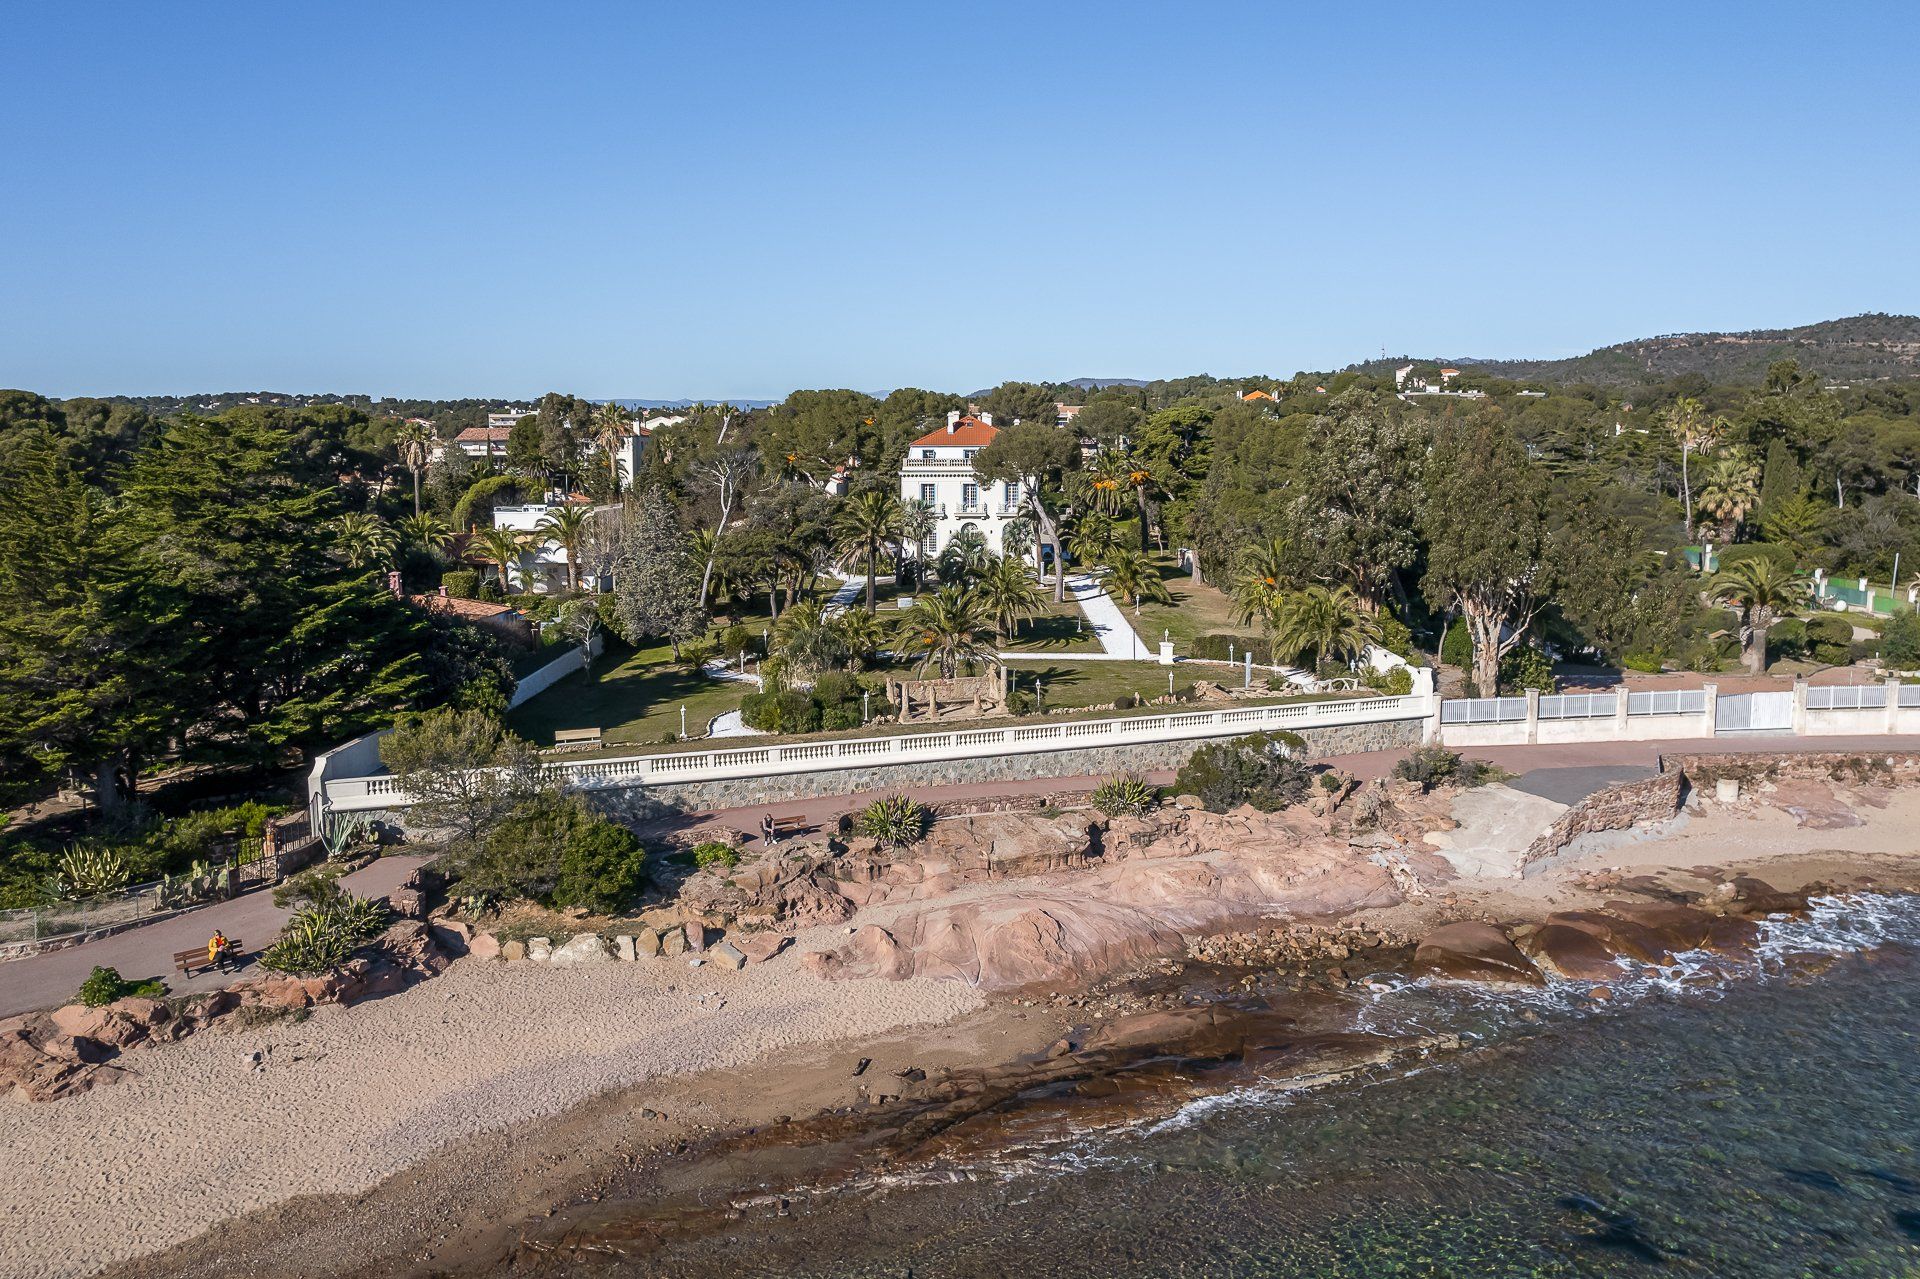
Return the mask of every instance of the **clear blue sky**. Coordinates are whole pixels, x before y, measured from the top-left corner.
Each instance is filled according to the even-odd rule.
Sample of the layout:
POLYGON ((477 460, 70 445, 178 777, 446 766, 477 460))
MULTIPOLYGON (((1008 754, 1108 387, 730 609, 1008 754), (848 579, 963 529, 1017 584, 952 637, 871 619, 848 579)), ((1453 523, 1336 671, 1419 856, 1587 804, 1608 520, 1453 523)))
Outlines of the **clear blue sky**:
POLYGON ((0 18, 7 56, 0 145, 11 178, 0 206, 0 383, 61 395, 263 389, 433 396, 776 397, 797 386, 977 388, 1003 379, 1292 372, 1380 354, 1560 355, 1655 332, 1797 324, 1866 310, 1920 310, 1918 12, 1911 4, 1367 5, 410 3, 22 3, 0 18))

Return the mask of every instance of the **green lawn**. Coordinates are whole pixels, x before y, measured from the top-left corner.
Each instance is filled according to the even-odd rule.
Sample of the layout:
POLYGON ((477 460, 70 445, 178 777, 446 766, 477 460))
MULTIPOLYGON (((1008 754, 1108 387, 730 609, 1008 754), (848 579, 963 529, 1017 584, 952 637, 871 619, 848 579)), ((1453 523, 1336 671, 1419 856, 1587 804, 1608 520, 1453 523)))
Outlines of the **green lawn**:
POLYGON ((539 746, 551 746, 558 730, 599 727, 608 744, 651 744, 680 731, 682 704, 686 707, 685 723, 690 736, 703 735, 712 716, 738 708, 743 697, 754 689, 750 684, 718 682, 692 673, 672 662, 671 649, 664 644, 635 649, 615 639, 590 671, 572 674, 509 714, 509 728, 539 746))
POLYGON ((1224 592, 1212 585, 1194 583, 1189 574, 1178 568, 1176 558, 1169 553, 1153 556, 1153 561, 1172 598, 1172 604, 1145 603, 1136 616, 1131 608, 1125 608, 1129 620, 1145 642, 1158 644, 1163 632, 1170 633, 1177 655, 1191 656, 1196 637, 1207 634, 1258 634, 1258 627, 1237 623, 1234 618, 1232 602, 1224 592))
POLYGON ((1154 662, 1108 661, 1073 662, 1011 661, 1007 664, 1017 690, 1032 693, 1040 685, 1045 710, 1073 707, 1106 707, 1138 695, 1144 704, 1168 694, 1168 675, 1173 675, 1173 687, 1177 692, 1191 687, 1196 674, 1205 677, 1211 673, 1204 669, 1163 667, 1154 662))
POLYGON ((1070 599, 1056 605, 1049 596, 1038 613, 1021 621, 1006 645, 1008 651, 1048 653, 1097 653, 1102 651, 1100 640, 1092 629, 1083 625, 1085 616, 1078 604, 1070 599))

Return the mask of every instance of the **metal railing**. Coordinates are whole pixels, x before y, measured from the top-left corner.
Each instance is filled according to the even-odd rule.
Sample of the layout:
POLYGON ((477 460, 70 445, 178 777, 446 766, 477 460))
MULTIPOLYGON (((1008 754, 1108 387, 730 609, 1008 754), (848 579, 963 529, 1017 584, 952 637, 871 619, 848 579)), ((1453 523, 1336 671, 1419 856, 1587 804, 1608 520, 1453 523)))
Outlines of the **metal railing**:
POLYGON ((1544 695, 1539 698, 1539 719, 1565 719, 1611 717, 1617 714, 1619 705, 1617 693, 1600 693, 1544 695))
MULTIPOLYGON (((1075 720, 891 736, 864 736, 780 745, 611 758, 551 761, 543 766, 546 773, 583 788, 694 782, 1030 753, 1426 718, 1432 705, 1426 697, 1415 695, 1290 703, 1182 713, 1075 720)), ((412 802, 391 775, 328 780, 324 786, 327 806, 332 812, 403 808, 412 802)))
POLYGON ((1629 692, 1627 714, 1631 716, 1702 714, 1706 711, 1706 690, 1663 690, 1663 691, 1629 692))
POLYGON ((1496 698, 1448 699, 1442 703, 1442 724, 1468 724, 1518 722, 1527 719, 1527 699, 1523 697, 1498 697, 1496 698))
MULTIPOLYGON (((1812 686, 1806 690, 1807 698, 1806 705, 1808 710, 1840 710, 1885 709, 1887 692, 1884 685, 1812 686)), ((1903 704, 1905 689, 1902 693, 1903 704)))

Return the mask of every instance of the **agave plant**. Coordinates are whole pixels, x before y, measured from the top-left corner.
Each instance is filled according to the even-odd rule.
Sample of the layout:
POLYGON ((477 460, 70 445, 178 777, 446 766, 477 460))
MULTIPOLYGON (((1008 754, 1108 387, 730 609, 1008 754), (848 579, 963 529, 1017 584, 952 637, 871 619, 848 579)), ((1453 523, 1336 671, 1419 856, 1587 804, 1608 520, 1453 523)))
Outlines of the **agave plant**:
POLYGON ((73 900, 106 894, 125 887, 131 878, 131 872, 122 855, 115 849, 77 845, 69 847, 58 862, 58 897, 73 900))
POLYGON ((1105 779, 1092 793, 1091 800, 1096 807, 1110 816, 1140 815, 1154 807, 1158 801, 1158 789, 1134 775, 1125 774, 1105 779))
POLYGON ((321 837, 329 860, 338 859, 372 830, 372 821, 365 814, 354 814, 328 822, 321 837))
POLYGON ((863 810, 859 819, 859 832, 889 846, 903 847, 916 842, 924 836, 930 823, 930 816, 926 809, 906 795, 896 795, 874 801, 863 810))
POLYGON ((340 892, 311 900, 291 917, 276 941, 261 955, 261 965, 269 970, 303 976, 320 975, 345 962, 355 951, 378 935, 386 923, 387 907, 383 901, 340 892))

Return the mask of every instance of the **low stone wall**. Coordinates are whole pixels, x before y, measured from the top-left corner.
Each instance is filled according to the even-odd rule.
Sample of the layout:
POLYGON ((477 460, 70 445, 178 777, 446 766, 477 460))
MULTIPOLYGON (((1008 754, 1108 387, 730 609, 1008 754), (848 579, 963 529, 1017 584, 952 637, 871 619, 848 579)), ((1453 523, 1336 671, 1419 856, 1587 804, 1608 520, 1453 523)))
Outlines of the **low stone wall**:
MULTIPOLYGON (((920 763, 872 766, 811 773, 639 787, 603 787, 592 792, 597 805, 621 821, 638 824, 672 813, 743 807, 794 799, 961 784, 1178 769, 1204 743, 1200 740, 1180 740, 920 763)), ((1310 758, 1418 746, 1425 721, 1411 719, 1387 722, 1309 727, 1298 730, 1310 758)))
POLYGON ((1723 778, 1747 784, 1765 780, 1806 779, 1908 786, 1920 781, 1920 752, 1782 752, 1777 754, 1707 753, 1662 755, 1660 765, 1663 771, 1684 776, 1693 786, 1704 789, 1723 778))
POLYGON ((1553 856, 1584 835, 1627 829, 1643 823, 1662 821, 1672 818, 1679 811, 1688 777, 1677 771, 1596 791, 1566 811, 1530 845, 1521 861, 1523 867, 1553 856))

